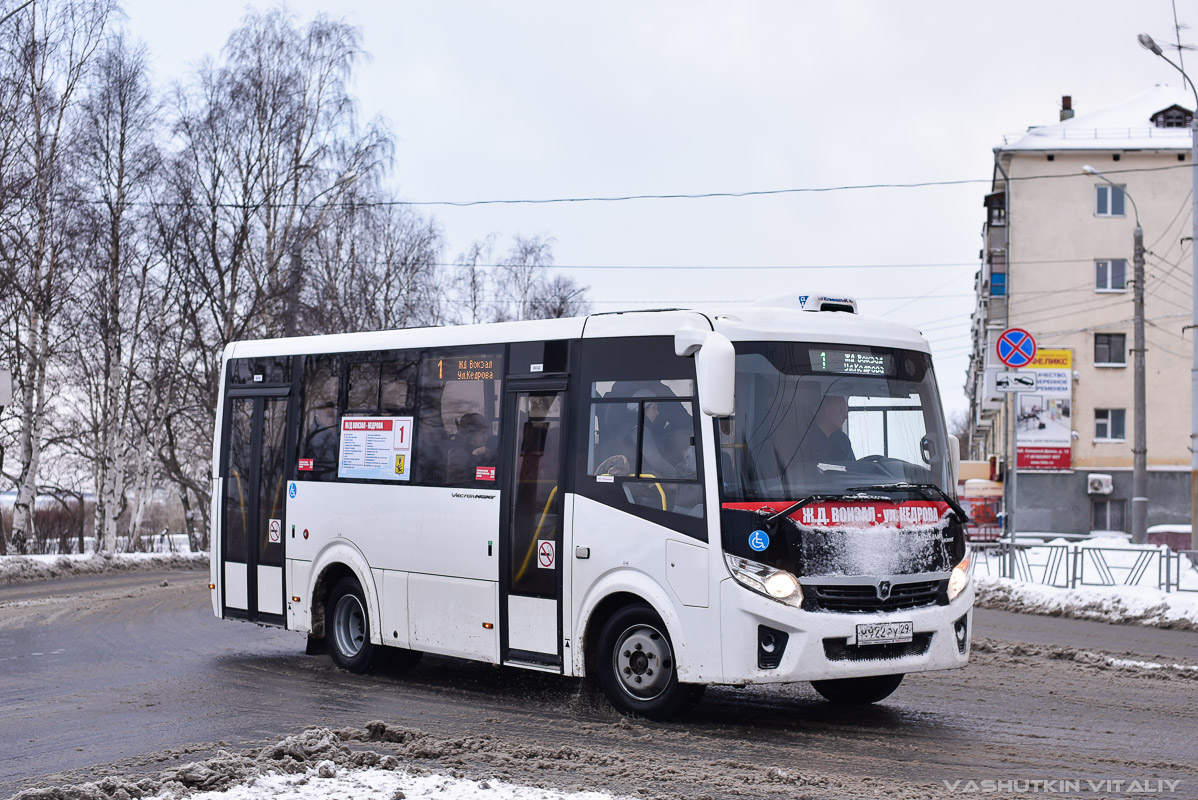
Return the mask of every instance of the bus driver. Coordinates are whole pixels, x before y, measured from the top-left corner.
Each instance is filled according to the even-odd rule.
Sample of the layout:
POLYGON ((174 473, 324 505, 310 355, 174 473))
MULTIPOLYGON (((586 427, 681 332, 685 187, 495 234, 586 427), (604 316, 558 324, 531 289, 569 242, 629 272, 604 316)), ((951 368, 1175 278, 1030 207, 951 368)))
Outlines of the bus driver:
POLYGON ((849 438, 842 430, 848 415, 848 399, 841 395, 825 395, 803 440, 802 449, 803 456, 808 463, 839 463, 856 460, 849 438))

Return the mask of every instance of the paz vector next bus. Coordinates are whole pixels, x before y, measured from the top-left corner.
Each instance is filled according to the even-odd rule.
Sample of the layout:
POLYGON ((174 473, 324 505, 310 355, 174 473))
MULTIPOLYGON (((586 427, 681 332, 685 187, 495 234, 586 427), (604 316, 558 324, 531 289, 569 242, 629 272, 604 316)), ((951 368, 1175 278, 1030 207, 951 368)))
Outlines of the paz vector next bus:
POLYGON ((216 616, 302 631, 346 671, 362 672, 384 647, 402 665, 426 652, 597 680, 612 704, 623 711, 663 719, 691 706, 706 685, 810 681, 831 702, 870 703, 891 695, 906 673, 963 667, 968 659, 974 594, 964 530, 966 515, 955 499, 958 445, 945 426, 927 341, 911 327, 859 317, 852 299, 803 294, 717 314, 691 310, 636 311, 567 319, 235 342, 225 350, 213 462, 212 604, 216 616))

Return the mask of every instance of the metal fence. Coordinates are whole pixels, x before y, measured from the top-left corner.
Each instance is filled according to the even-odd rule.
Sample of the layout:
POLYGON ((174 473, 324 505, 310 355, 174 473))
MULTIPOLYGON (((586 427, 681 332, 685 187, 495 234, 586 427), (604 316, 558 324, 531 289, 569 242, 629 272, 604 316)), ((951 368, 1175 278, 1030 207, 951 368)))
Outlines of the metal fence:
POLYGON ((973 543, 971 547, 974 554, 976 572, 995 577, 1008 577, 1023 582, 1073 589, 1082 586, 1147 586, 1170 592, 1198 592, 1198 550, 1173 551, 1167 548, 1151 549, 1108 547, 1092 547, 1076 544, 1032 544, 1001 542, 973 543))

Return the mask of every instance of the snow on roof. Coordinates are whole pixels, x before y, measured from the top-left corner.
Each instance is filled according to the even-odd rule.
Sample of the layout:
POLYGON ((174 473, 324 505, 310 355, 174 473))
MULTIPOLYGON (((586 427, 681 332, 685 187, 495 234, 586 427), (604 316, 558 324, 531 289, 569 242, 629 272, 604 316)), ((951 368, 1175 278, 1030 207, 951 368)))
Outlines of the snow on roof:
POLYGON ((1157 128, 1150 119, 1154 114, 1175 105, 1191 112, 1194 108, 1194 95, 1180 88, 1157 84, 1151 89, 1134 96, 1117 105, 1074 117, 1052 125, 1032 126, 1023 134, 1005 135, 1000 149, 1005 151, 1084 150, 1189 150, 1192 144, 1190 128, 1157 128))

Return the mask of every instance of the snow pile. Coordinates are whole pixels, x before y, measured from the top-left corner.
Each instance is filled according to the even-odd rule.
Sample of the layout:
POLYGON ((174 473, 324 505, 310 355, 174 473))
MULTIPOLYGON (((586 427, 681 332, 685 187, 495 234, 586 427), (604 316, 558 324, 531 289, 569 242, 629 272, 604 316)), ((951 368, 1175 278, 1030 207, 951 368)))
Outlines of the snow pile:
POLYGON ((426 798, 445 800, 611 800, 613 795, 596 792, 565 793, 551 790, 520 786, 493 779, 479 781, 440 775, 420 775, 377 768, 339 771, 331 761, 325 761, 301 775, 275 774, 262 776, 245 785, 218 792, 204 792, 191 795, 191 800, 262 800, 266 798, 285 798, 289 800, 315 800, 332 797, 348 797, 357 800, 414 800, 426 798))
POLYGON ((1155 588, 1140 586, 1114 586, 1061 588, 975 574, 976 605, 985 608, 1117 623, 1132 623, 1165 628, 1198 630, 1198 594, 1167 593, 1155 588))
MULTIPOLYGON (((614 800, 615 794, 587 790, 589 785, 606 785, 617 779, 641 797, 675 797, 670 776, 682 773, 671 769, 663 776, 660 765, 579 744, 542 744, 523 738, 515 740, 487 733, 447 739, 425 731, 374 721, 361 728, 313 728, 265 746, 238 753, 220 751, 205 760, 166 768, 154 775, 137 779, 110 777, 79 785, 24 790, 11 800, 128 800, 132 798, 158 798, 162 800, 234 800, 346 798, 473 800, 614 800)), ((790 796, 799 789, 815 791, 817 796, 846 796, 845 787, 834 779, 793 768, 782 769, 758 762, 724 759, 713 763, 688 756, 684 750, 678 754, 680 768, 685 762, 688 775, 701 774, 707 798, 744 794, 749 787, 755 796, 790 796)), ((648 735, 633 721, 622 718, 615 724, 637 738, 648 735)))
POLYGON ((173 570, 190 569, 207 571, 209 564, 208 553, 124 553, 111 557, 93 554, 12 556, 0 556, 0 584, 10 584, 59 578, 117 572, 173 570))
POLYGON ((1100 672, 1129 672, 1141 677, 1169 680, 1180 679, 1198 681, 1198 665, 1153 662, 1121 657, 1106 653, 1064 646, 1006 642, 978 636, 972 644, 972 653, 977 654, 997 654, 1006 662, 1018 662, 1022 660, 1036 658, 1071 662, 1081 667, 1100 672))

